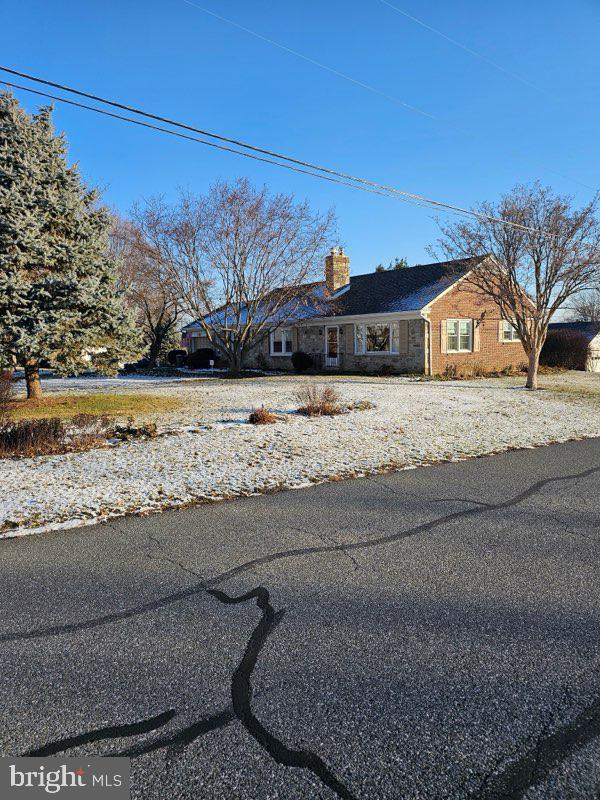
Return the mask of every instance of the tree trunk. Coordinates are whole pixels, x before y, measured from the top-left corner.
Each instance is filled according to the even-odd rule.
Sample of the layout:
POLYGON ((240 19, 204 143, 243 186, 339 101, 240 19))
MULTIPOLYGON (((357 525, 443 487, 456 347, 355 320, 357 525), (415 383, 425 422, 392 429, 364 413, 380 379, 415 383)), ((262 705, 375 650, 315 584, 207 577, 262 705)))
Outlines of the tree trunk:
POLYGON ((532 390, 536 390, 538 387, 538 372, 540 352, 541 348, 537 347, 528 352, 528 366, 526 388, 532 390))
POLYGON ((229 367, 232 375, 238 376, 241 372, 242 366, 242 354, 236 351, 230 353, 229 363, 229 367))
POLYGON ((158 360, 160 353, 162 345, 162 337, 156 333, 151 342, 148 355, 151 367, 156 367, 158 364, 158 360))
POLYGON ((28 360, 25 364, 25 374, 27 393, 27 399, 40 399, 42 396, 42 391, 39 373, 39 363, 34 360, 28 360))

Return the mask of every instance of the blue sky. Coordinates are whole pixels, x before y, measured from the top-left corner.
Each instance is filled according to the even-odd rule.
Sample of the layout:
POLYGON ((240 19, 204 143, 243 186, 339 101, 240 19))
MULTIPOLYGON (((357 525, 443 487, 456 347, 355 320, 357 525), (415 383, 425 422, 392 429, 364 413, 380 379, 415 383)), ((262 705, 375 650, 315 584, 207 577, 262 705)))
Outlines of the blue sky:
MULTIPOLYGON (((497 64, 502 70, 408 19, 381 0, 273 1, 187 0, 88 0, 78 3, 67 0, 0 0, 3 64, 257 144, 407 190, 465 206, 484 199, 494 199, 518 182, 539 179, 583 204, 600 184, 600 123, 598 42, 600 38, 600 3, 596 0, 497 3, 388 0, 394 5, 497 64), (374 88, 373 92, 203 12, 199 5, 374 88)), ((156 193, 173 198, 179 186, 202 192, 217 178, 249 177, 253 181, 309 200, 317 208, 336 207, 341 241, 350 253, 352 273, 368 272, 377 264, 403 255, 412 264, 430 261, 426 248, 438 234, 429 210, 327 183, 63 106, 56 109, 56 125, 69 136, 71 159, 78 161, 85 178, 103 189, 106 202, 124 213, 134 202, 156 193)), ((32 111, 40 101, 19 91, 18 98, 32 111)))

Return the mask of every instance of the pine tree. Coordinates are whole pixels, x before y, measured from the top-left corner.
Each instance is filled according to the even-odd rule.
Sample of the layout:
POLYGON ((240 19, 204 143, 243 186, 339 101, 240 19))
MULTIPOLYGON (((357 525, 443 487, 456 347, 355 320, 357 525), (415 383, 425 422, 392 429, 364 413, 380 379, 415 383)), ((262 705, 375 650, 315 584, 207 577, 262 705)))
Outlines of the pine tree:
POLYGON ((39 370, 40 362, 63 374, 74 374, 91 368, 107 374, 115 373, 118 363, 138 354, 137 334, 117 288, 117 263, 108 253, 108 236, 111 220, 107 209, 99 205, 98 192, 85 186, 77 168, 67 164, 67 144, 64 136, 55 134, 51 117, 52 107, 44 107, 29 116, 9 91, 0 94, 0 368, 22 365, 25 370, 28 398, 41 397, 39 370))

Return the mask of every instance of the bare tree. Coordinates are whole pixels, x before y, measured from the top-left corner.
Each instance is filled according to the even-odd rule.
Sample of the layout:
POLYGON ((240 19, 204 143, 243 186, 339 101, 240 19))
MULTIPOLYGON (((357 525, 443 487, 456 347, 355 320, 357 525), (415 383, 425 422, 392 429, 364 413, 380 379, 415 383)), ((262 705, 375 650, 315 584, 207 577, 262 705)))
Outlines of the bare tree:
POLYGON ((134 313, 137 322, 142 332, 143 339, 151 365, 155 366, 168 343, 172 341, 182 314, 182 306, 168 268, 161 259, 160 254, 135 223, 115 216, 110 238, 110 246, 112 254, 118 260, 120 267, 120 288, 123 292, 127 303, 134 313))
POLYGON ((219 182, 212 186, 206 196, 198 197, 182 192, 176 204, 170 205, 162 198, 155 198, 134 209, 134 218, 142 233, 168 271, 171 280, 183 302, 184 311, 197 320, 212 347, 223 356, 232 372, 240 371, 245 354, 278 327, 285 325, 303 308, 319 301, 319 293, 311 282, 321 271, 322 259, 335 231, 333 211, 322 215, 312 211, 307 202, 296 203, 292 195, 270 194, 266 188, 256 189, 244 178, 232 184, 219 182))
POLYGON ((600 322, 600 287, 584 293, 574 299, 569 308, 571 319, 579 321, 596 322, 600 322))
POLYGON ((439 248, 449 259, 489 254, 466 278, 464 286, 483 293, 495 302, 503 319, 511 322, 517 330, 528 358, 527 388, 536 390, 540 351, 546 338, 548 325, 555 312, 571 298, 597 285, 600 260, 600 223, 597 216, 597 198, 579 210, 573 207, 571 198, 554 195, 550 189, 535 183, 530 186, 518 186, 496 203, 483 203, 474 209, 480 216, 448 225, 440 225, 442 236, 438 241, 439 248))

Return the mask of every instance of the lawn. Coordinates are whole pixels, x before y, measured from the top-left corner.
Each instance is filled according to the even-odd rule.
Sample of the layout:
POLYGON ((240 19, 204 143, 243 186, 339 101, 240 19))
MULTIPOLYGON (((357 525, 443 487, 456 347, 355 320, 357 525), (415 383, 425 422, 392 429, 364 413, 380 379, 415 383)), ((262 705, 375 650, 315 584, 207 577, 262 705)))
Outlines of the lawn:
POLYGON ((16 400, 11 404, 12 418, 16 420, 36 419, 56 417, 63 419, 71 418, 79 414, 106 415, 113 417, 124 417, 173 411, 181 408, 182 402, 179 398, 147 393, 98 393, 89 393, 62 395, 51 394, 38 401, 34 401, 22 399, 16 400))

